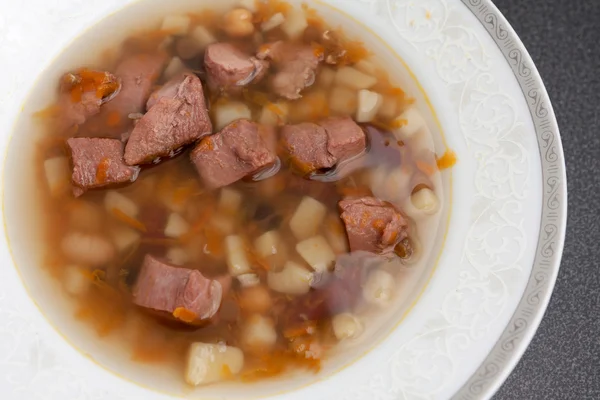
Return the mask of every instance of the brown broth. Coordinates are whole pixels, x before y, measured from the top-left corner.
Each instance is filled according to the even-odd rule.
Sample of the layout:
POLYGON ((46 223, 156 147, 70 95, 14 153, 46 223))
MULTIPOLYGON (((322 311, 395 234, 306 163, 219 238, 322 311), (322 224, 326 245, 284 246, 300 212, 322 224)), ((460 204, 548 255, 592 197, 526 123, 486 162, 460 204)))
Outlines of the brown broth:
MULTIPOLYGON (((282 154, 283 166, 275 176, 260 181, 244 180, 229 186, 243 195, 242 209, 233 216, 222 216, 233 226, 232 231, 247 240, 253 270, 261 279, 261 287, 269 299, 268 304, 254 304, 256 296, 251 296, 236 282, 223 300, 221 312, 201 326, 189 326, 176 321, 164 320, 131 304, 131 289, 145 254, 166 258, 168 250, 175 247, 184 249, 189 258, 184 267, 200 270, 205 276, 214 277, 227 273, 223 241, 226 234, 213 224, 218 202, 219 191, 204 191, 189 158, 189 147, 176 157, 149 168, 145 167, 135 183, 114 189, 132 199, 141 210, 136 220, 106 211, 103 205, 104 190, 90 191, 77 200, 70 193, 58 198, 48 195, 44 201, 46 240, 49 251, 44 266, 59 280, 63 279, 63 268, 71 262, 60 251, 62 239, 73 227, 68 217, 84 202, 102 215, 97 225, 82 228, 109 238, 114 230, 126 226, 139 232, 141 239, 132 247, 121 253, 105 266, 87 272, 92 288, 77 299, 77 318, 94 327, 99 336, 117 335, 130 344, 132 360, 146 363, 172 363, 182 369, 189 344, 196 342, 224 343, 243 348, 246 359, 241 379, 254 380, 276 375, 296 366, 318 372, 321 360, 336 343, 331 327, 331 312, 318 309, 323 299, 311 294, 298 298, 271 291, 265 283, 266 272, 283 267, 259 258, 251 249, 252 240, 273 228, 279 231, 288 249, 295 249, 296 241, 289 227, 289 220, 303 197, 309 195, 327 206, 328 216, 320 231, 344 232, 338 216, 337 204, 344 196, 372 194, 365 177, 376 167, 403 168, 425 177, 418 182, 431 186, 426 176, 430 168, 437 168, 430 155, 413 154, 407 145, 385 131, 394 125, 390 119, 380 118, 365 127, 369 143, 367 152, 333 170, 302 179, 289 170, 282 154), (276 323, 278 338, 275 347, 267 354, 244 347, 240 337, 242 323, 257 309, 276 323), (190 224, 190 232, 178 239, 166 238, 163 232, 166 217, 176 209, 190 224), (306 356, 304 350, 311 343, 322 351, 313 358, 306 356), (304 320, 299 314, 314 314, 317 318, 304 320)), ((64 142, 67 137, 101 136, 131 129, 134 121, 117 119, 108 113, 102 112, 75 130, 59 131, 51 128, 39 145, 40 175, 44 159, 58 155, 67 155, 64 142)), ((303 92, 302 99, 295 101, 288 118, 290 122, 311 121, 338 114, 330 109, 328 102, 330 88, 322 86, 318 79, 315 84, 303 92)), ((263 83, 249 87, 238 95, 221 95, 207 91, 207 99, 211 105, 241 100, 251 108, 253 120, 257 120, 261 108, 281 101, 263 83)), ((110 54, 121 54, 121 58, 134 53, 160 51, 157 46, 168 36, 169 32, 153 31, 133 36, 124 43, 121 49, 109 49, 110 54)), ((330 28, 313 10, 305 7, 310 25, 301 41, 319 48, 330 49, 333 45, 322 40, 323 32, 330 28)), ((397 100, 397 116, 411 102, 402 89, 392 86, 383 68, 377 67, 378 82, 374 89, 397 100)), ((351 65, 370 54, 360 43, 345 40, 342 31, 336 31, 337 46, 347 50, 339 65, 351 65)), ((221 41, 232 41, 219 27, 222 16, 206 11, 192 15, 193 25, 203 24, 221 41)), ((253 53, 262 43, 288 39, 277 27, 260 40, 235 40, 236 44, 253 53)), ((268 1, 254 16, 257 25, 277 12, 287 12, 289 5, 280 1, 268 1)), ((202 57, 196 56, 185 61, 186 67, 203 77, 202 57)), ((163 50, 174 56, 182 37, 163 50)), ((336 309, 351 311, 352 307, 341 299, 336 309)), ((290 259, 302 262, 299 256, 288 251, 290 259)), ((45 118, 53 110, 52 106, 39 118, 45 118)), ((112 71, 115 64, 109 63, 105 67, 112 71)), ((158 86, 165 82, 161 77, 158 86)))

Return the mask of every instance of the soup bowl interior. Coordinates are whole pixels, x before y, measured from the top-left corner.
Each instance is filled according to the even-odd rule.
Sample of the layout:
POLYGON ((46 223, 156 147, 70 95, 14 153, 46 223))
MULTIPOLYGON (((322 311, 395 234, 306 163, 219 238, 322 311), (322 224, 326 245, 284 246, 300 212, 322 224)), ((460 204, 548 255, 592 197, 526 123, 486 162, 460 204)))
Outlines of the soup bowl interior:
MULTIPOLYGON (((135 3, 105 18, 84 32, 59 54, 38 78, 16 122, 8 150, 5 169, 4 210, 7 232, 15 265, 30 296, 51 325, 74 347, 100 365, 124 379, 159 392, 192 397, 210 398, 214 397, 249 398, 249 393, 245 383, 229 382, 193 389, 183 383, 181 367, 166 368, 162 365, 134 362, 116 335, 100 338, 92 328, 76 318, 76 304, 61 288, 60 283, 41 267, 46 253, 43 231, 40 227, 45 221, 41 206, 45 195, 40 186, 43 182, 35 153, 35 142, 40 139, 41 131, 32 116, 36 112, 48 106, 56 97, 56 83, 65 71, 82 66, 101 68, 112 55, 106 51, 117 47, 122 40, 135 31, 157 27, 165 15, 208 8, 217 10, 230 8, 235 2, 231 1, 144 0, 135 3)), ((402 326, 401 321, 422 292, 434 272, 438 256, 442 248, 450 206, 447 194, 450 189, 449 174, 441 174, 436 190, 443 209, 419 231, 428 233, 422 238, 424 255, 418 264, 407 269, 398 289, 398 296, 390 307, 371 319, 361 340, 340 344, 324 362, 319 374, 295 372, 273 379, 252 383, 252 397, 272 395, 299 388, 329 376, 351 364, 380 343, 392 330, 402 326)), ((315 2, 314 6, 322 17, 333 26, 342 26, 348 36, 360 40, 372 51, 380 65, 387 66, 393 81, 415 99, 415 105, 425 118, 438 154, 445 150, 442 132, 428 100, 419 83, 419 73, 409 70, 410 62, 405 54, 398 54, 380 38, 365 26, 346 14, 323 3, 315 2)), ((375 20, 366 21, 366 25, 375 24, 375 20)))

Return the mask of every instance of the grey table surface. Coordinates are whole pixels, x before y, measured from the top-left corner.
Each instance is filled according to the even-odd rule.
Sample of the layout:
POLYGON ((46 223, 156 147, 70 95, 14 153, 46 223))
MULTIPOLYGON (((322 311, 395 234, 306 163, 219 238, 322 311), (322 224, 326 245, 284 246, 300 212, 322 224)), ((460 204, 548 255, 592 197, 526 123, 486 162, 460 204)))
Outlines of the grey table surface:
POLYGON ((551 301, 534 339, 523 357, 494 399, 600 399, 600 0, 494 0, 521 38, 537 66, 549 92, 559 124, 566 158, 568 181, 568 220, 566 241, 559 275, 551 301))

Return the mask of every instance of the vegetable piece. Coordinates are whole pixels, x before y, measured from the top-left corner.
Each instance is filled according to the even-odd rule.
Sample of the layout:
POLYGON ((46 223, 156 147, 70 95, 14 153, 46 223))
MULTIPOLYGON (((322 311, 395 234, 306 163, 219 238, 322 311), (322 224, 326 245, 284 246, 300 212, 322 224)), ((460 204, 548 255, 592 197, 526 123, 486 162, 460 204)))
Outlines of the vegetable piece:
POLYGON ((191 37, 196 41, 201 49, 205 48, 209 45, 216 42, 217 40, 212 34, 209 30, 202 26, 197 26, 193 28, 191 33, 191 37))
POLYGON ((368 122, 372 121, 382 104, 383 98, 381 94, 367 90, 360 90, 358 93, 358 109, 356 115, 356 121, 360 123, 361 122, 368 122))
POLYGON ((385 119, 390 120, 397 116, 398 102, 396 98, 391 96, 383 96, 382 104, 377 113, 377 115, 385 119))
POLYGON ((267 277, 268 286, 273 290, 282 293, 293 295, 299 295, 307 293, 310 289, 310 285, 313 279, 313 274, 300 265, 292 261, 288 261, 285 265, 282 271, 278 272, 269 271, 267 277))
POLYGON ((246 246, 242 238, 237 235, 230 235, 225 238, 225 244, 227 256, 227 262, 230 274, 233 276, 237 276, 251 272, 250 264, 246 252, 246 246))
POLYGON ((174 238, 178 238, 183 235, 189 231, 190 227, 186 220, 180 215, 176 213, 171 213, 168 218, 164 231, 164 235, 168 237, 174 238))
POLYGON ((270 292, 269 292, 268 288, 263 285, 255 285, 257 286, 245 287, 239 292, 238 299, 239 306, 244 312, 257 313, 266 313, 271 310, 273 303, 270 292))
POLYGON ((226 13, 224 17, 223 30, 231 37, 243 37, 252 35, 254 32, 254 26, 252 21, 253 17, 251 11, 241 8, 236 8, 226 13))
POLYGON ((240 206, 242 202, 242 195, 239 191, 225 187, 221 189, 219 198, 218 207, 218 211, 226 215, 233 215, 239 212, 240 206))
POLYGON ((280 256, 276 258, 285 258, 286 253, 285 249, 285 245, 277 231, 273 230, 265 233, 260 236, 255 240, 254 245, 256 251, 259 256, 266 259, 272 256, 280 256))
POLYGON ((244 362, 244 356, 242 351, 238 348, 221 344, 209 344, 200 342, 196 342, 191 344, 189 351, 185 375, 185 381, 191 385, 196 386, 218 381, 228 377, 229 374, 238 374, 242 369, 244 362))
POLYGON ((165 31, 175 35, 184 35, 188 32, 190 24, 190 17, 183 15, 171 15, 165 17, 162 23, 161 28, 162 31, 165 31))
POLYGON ((178 57, 173 57, 165 69, 163 74, 165 79, 167 81, 171 79, 177 75, 185 70, 185 66, 181 59, 178 57))
POLYGON ((189 255, 185 249, 181 247, 172 247, 166 252, 166 257, 170 262, 171 264, 178 265, 182 265, 186 264, 189 260, 189 255))
POLYGON ((438 211, 439 205, 439 201, 435 193, 431 189, 427 188, 423 188, 416 192, 411 195, 411 202, 414 207, 420 211, 426 214, 433 214, 438 211))
POLYGON ((248 274, 244 274, 237 276, 237 278, 239 282, 242 287, 249 287, 256 286, 260 284, 260 279, 257 274, 251 273, 246 273, 248 274))
POLYGON ((387 272, 382 270, 374 270, 369 275, 363 287, 363 297, 367 303, 382 306, 389 304, 392 297, 395 286, 395 281, 393 276, 387 272))
POLYGON ((104 204, 106 209, 109 213, 113 213, 113 210, 117 209, 127 216, 134 218, 138 215, 139 209, 135 202, 123 195, 115 191, 107 191, 104 198, 104 204))
POLYGON ((301 201, 290 221, 290 228, 297 239, 302 240, 312 236, 317 232, 327 212, 326 208, 322 203, 311 197, 305 196, 301 201))
POLYGON ((333 215, 333 214, 327 217, 325 225, 325 235, 332 249, 335 254, 341 254, 349 252, 348 243, 348 239, 346 234, 345 229, 338 215, 333 215))
POLYGON ((232 122, 239 119, 251 119, 251 112, 247 105, 243 103, 234 101, 215 105, 213 109, 214 115, 215 126, 215 130, 219 131, 232 122))
POLYGON ((218 213, 212 216, 209 222, 211 226, 217 230, 217 231, 223 235, 229 235, 233 233, 235 229, 235 221, 232 217, 218 213))
POLYGON ((258 0, 240 0, 239 3, 240 6, 247 9, 248 10, 253 13, 255 13, 257 10, 256 1, 258 0))
POLYGON ((326 240, 323 236, 318 235, 310 238, 298 243, 296 246, 296 250, 305 261, 317 272, 321 273, 326 272, 335 260, 336 256, 326 240))
POLYGON ((276 28, 282 24, 285 20, 285 16, 281 13, 277 13, 273 15, 268 19, 269 20, 263 22, 261 25, 261 30, 265 32, 276 28))
POLYGON ((117 249, 121 253, 129 249, 136 243, 141 239, 141 235, 136 231, 132 229, 125 227, 117 227, 111 231, 112 235, 113 241, 117 249))
POLYGON ((380 168, 373 172, 373 178, 371 181, 371 189, 374 195, 380 199, 394 203, 404 200, 411 193, 411 186, 412 174, 410 168, 398 167, 389 172, 384 168, 380 168))
POLYGON ((300 37, 308 26, 307 20, 303 10, 297 9, 291 9, 287 14, 284 22, 282 23, 281 28, 286 35, 291 39, 296 39, 300 37))
POLYGON ((58 196, 66 192, 70 187, 70 179, 71 173, 69 161, 66 157, 54 157, 56 158, 51 158, 44 161, 44 168, 49 191, 52 196, 58 196))
POLYGON ((271 103, 266 105, 261 109, 261 113, 259 119, 259 123, 263 125, 272 126, 276 126, 285 123, 287 119, 289 112, 289 107, 287 103, 280 102, 275 104, 271 103))
POLYGON ((317 78, 320 86, 327 88, 331 87, 334 81, 336 75, 335 70, 329 67, 322 67, 318 73, 318 77, 317 78))
POLYGON ((89 289, 90 283, 89 273, 80 267, 73 265, 69 265, 65 267, 63 274, 62 281, 65 289, 69 294, 77 296, 84 294, 89 289))
POLYGON ((354 68, 366 74, 371 75, 375 75, 377 71, 376 65, 371 62, 363 59, 361 60, 360 60, 354 64, 354 68))
POLYGON ((346 66, 338 69, 335 78, 335 83, 342 86, 357 90, 364 89, 369 89, 377 83, 377 79, 375 77, 366 74, 352 67, 346 66))
POLYGON ((273 321, 269 318, 263 316, 259 314, 256 314, 249 317, 242 329, 242 340, 244 344, 244 347, 248 347, 261 350, 266 350, 273 346, 277 339, 277 334, 275 330, 273 321))
POLYGON ((357 109, 358 105, 357 98, 357 94, 355 90, 349 89, 345 87, 335 87, 330 91, 329 102, 329 106, 330 110, 336 113, 344 115, 350 115, 355 113, 357 109))
POLYGON ((332 327, 335 335, 338 340, 350 339, 358 337, 362 333, 363 329, 363 325, 357 316, 351 313, 344 313, 336 315, 332 318, 332 327))
POLYGON ((107 263, 115 257, 115 250, 112 244, 106 239, 103 236, 78 232, 71 232, 64 236, 61 242, 61 249, 66 256, 73 262, 86 266, 100 266, 107 263))
POLYGON ((412 138, 419 131, 426 126, 425 121, 423 117, 419 111, 414 107, 410 107, 404 111, 401 115, 394 120, 393 124, 399 126, 392 131, 397 140, 404 140, 412 138))

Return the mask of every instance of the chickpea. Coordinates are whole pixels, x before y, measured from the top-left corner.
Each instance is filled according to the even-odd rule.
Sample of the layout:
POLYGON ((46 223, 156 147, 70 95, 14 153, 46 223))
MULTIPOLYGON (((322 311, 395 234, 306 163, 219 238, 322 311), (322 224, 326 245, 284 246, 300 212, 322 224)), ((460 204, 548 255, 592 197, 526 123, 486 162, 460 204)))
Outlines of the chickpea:
POLYGON ((251 35, 254 33, 254 26, 252 22, 252 13, 245 9, 237 8, 232 10, 225 14, 224 21, 224 29, 227 34, 232 37, 243 37, 251 35))

